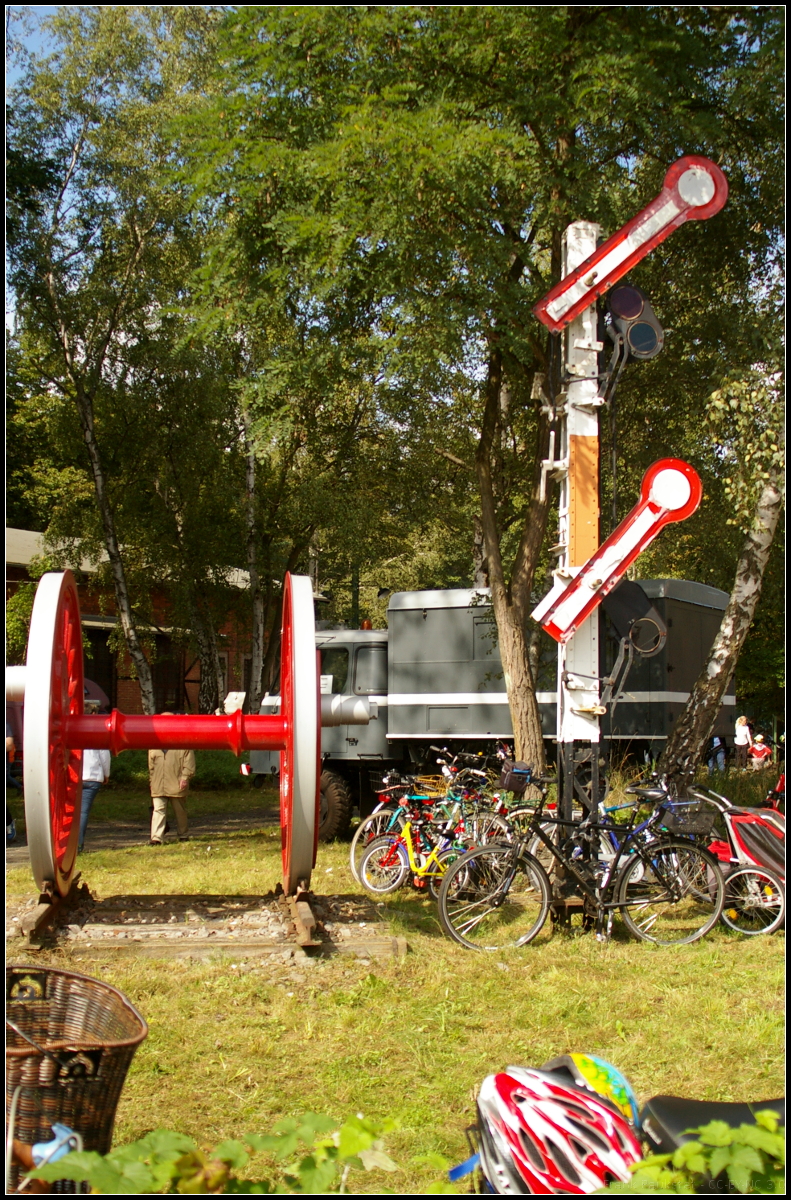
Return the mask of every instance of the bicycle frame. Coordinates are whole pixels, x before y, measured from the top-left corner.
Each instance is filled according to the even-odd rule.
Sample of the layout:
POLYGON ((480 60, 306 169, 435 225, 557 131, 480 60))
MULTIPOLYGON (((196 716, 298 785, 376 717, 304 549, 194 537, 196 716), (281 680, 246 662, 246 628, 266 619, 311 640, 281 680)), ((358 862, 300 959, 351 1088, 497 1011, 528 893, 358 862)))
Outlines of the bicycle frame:
MULTIPOLYGON (((441 810, 443 818, 442 823, 447 827, 440 836, 449 841, 451 832, 466 831, 467 822, 473 819, 479 812, 478 806, 467 797, 454 796, 449 793, 445 798, 431 800, 433 811, 441 810), (448 828, 453 821, 453 830, 448 828)), ((395 832, 399 820, 403 815, 407 804, 399 803, 392 814, 381 837, 395 832)), ((408 803, 429 799, 421 795, 412 794, 404 798, 408 803)), ((414 866, 414 853, 410 859, 410 865, 416 873, 420 873, 414 866)), ((387 803, 393 803, 388 801, 380 804, 373 812, 377 813, 387 803)), ((448 848, 441 845, 440 849, 448 848)), ((433 823, 437 824, 436 817, 433 823)))
MULTIPOLYGON (((579 832, 595 831, 600 837, 602 832, 608 833, 613 830, 613 825, 587 819, 582 822, 575 822, 556 817, 548 817, 543 814, 543 809, 537 809, 532 825, 518 845, 526 851, 529 844, 535 837, 545 846, 560 865, 574 876, 580 892, 596 910, 596 931, 598 936, 602 935, 605 916, 607 914, 607 937, 611 930, 613 912, 621 906, 618 900, 605 901, 604 897, 619 877, 618 867, 629 854, 637 852, 642 859, 646 848, 638 839, 641 834, 655 824, 658 818, 658 810, 638 825, 629 827, 624 838, 617 847, 613 859, 605 863, 601 883, 597 886, 592 887, 589 879, 577 866, 573 858, 568 858, 558 849, 542 827, 542 823, 572 828, 579 832)), ((507 888, 512 883, 509 877, 507 888)))
POLYGON ((412 832, 412 823, 408 820, 403 827, 395 836, 392 847, 383 860, 386 866, 391 860, 389 856, 397 851, 399 846, 403 845, 406 849, 410 868, 415 876, 422 878, 436 875, 441 876, 447 868, 439 861, 438 854, 449 847, 450 843, 448 839, 442 839, 448 844, 444 845, 435 844, 422 866, 418 861, 415 854, 412 832))

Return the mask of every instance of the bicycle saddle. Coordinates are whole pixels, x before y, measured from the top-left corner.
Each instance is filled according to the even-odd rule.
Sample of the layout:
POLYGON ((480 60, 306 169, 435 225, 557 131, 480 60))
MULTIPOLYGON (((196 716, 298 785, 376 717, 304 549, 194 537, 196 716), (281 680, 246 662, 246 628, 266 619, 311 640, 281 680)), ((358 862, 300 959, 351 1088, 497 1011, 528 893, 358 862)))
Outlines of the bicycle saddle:
POLYGON ((754 1124, 756 1111, 771 1110, 779 1115, 781 1125, 785 1125, 785 1098, 746 1103, 706 1101, 660 1095, 649 1100, 642 1110, 640 1119, 643 1133, 656 1153, 672 1153, 684 1142, 693 1140, 694 1135, 684 1132, 716 1120, 721 1120, 732 1126, 738 1126, 744 1123, 754 1124))
POLYGON ((639 786, 633 785, 625 788, 626 794, 639 796, 646 799, 657 800, 668 800, 671 798, 665 790, 656 786, 639 786))

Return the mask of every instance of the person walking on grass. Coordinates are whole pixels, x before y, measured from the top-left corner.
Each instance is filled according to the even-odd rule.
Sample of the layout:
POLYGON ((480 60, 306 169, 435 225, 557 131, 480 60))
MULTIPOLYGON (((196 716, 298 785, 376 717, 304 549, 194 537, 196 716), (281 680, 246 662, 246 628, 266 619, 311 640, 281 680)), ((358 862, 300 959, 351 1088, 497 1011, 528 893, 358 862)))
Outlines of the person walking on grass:
POLYGON ((747 768, 748 755, 749 750, 752 745, 752 737, 747 717, 742 715, 736 719, 734 740, 736 755, 735 762, 736 768, 743 770, 747 768))
MULTIPOLYGON (((96 796, 101 786, 109 781, 111 765, 111 756, 109 750, 84 749, 82 757, 82 793, 78 852, 83 853, 86 830, 90 813, 96 796)), ((86 714, 99 712, 98 702, 87 701, 85 705, 86 714)))
POLYGON ((197 767, 193 750, 179 750, 175 749, 164 751, 156 749, 148 751, 149 782, 153 808, 150 841, 150 845, 163 845, 167 824, 167 803, 171 802, 175 813, 179 842, 189 841, 187 812, 185 802, 189 787, 189 781, 194 775, 197 767))

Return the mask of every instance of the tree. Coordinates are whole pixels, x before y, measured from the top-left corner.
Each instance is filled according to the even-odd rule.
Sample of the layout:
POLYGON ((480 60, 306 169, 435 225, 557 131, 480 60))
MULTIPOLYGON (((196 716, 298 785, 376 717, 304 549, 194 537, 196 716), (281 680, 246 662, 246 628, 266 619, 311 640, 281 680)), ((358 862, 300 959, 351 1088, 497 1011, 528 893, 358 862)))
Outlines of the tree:
POLYGON ((736 512, 731 522, 745 529, 746 535, 738 561, 733 588, 717 636, 687 704, 674 727, 659 764, 659 770, 671 777, 679 786, 692 781, 698 762, 714 727, 718 712, 754 617, 761 594, 764 575, 784 501, 784 408, 779 390, 779 373, 771 378, 754 371, 751 376, 734 380, 713 394, 711 402, 711 422, 729 472, 726 488, 736 512))
POLYGON ((46 23, 57 47, 42 63, 32 59, 12 95, 10 132, 11 164, 16 171, 14 219, 9 229, 10 282, 15 296, 17 321, 26 334, 26 347, 50 395, 75 407, 88 460, 124 638, 139 681, 144 709, 154 712, 151 672, 138 631, 108 486, 107 454, 96 417, 100 394, 110 392, 125 350, 155 317, 157 291, 167 267, 170 230, 183 210, 180 194, 162 175, 169 148, 163 137, 163 124, 177 112, 182 91, 201 72, 213 12, 203 7, 82 6, 61 10, 46 23))
POLYGON ((246 450, 246 508, 248 559, 254 615, 253 647, 261 645, 261 668, 253 661, 249 702, 251 710, 257 707, 257 686, 270 687, 276 667, 280 622, 279 583, 285 570, 306 569, 312 559, 321 575, 321 587, 331 589, 330 608, 335 617, 360 619, 359 602, 344 611, 340 593, 351 578, 412 553, 421 529, 450 511, 462 488, 449 483, 447 464, 411 430, 398 427, 377 401, 376 361, 367 342, 357 346, 353 335, 319 327, 296 308, 289 319, 256 331, 243 295, 230 302, 231 320, 244 330, 245 371, 238 385, 246 450))
MULTIPOLYGON (((744 282, 770 258, 782 204, 772 160, 782 137, 779 99, 772 75, 782 43, 782 13, 775 7, 650 7, 423 6, 316 7, 248 6, 229 13, 221 41, 221 97, 184 134, 198 186, 216 201, 224 229, 217 258, 228 279, 265 303, 295 295, 319 326, 365 330, 381 355, 381 407, 411 390, 409 417, 438 405, 452 418, 455 394, 464 391, 468 424, 453 424, 445 451, 475 465, 486 576, 490 582, 518 754, 541 765, 543 748, 529 657, 527 619, 541 578, 549 502, 537 487, 562 378, 560 354, 531 317, 531 306, 559 276, 562 232, 571 219, 596 219, 611 231, 655 195, 667 165, 684 152, 702 152, 719 160, 731 179, 730 217, 739 242, 705 229, 667 243, 661 257, 669 280, 684 263, 690 277, 712 279, 711 259, 728 256, 728 270, 717 279, 716 300, 700 286, 695 311, 679 315, 677 326, 689 341, 702 313, 727 363, 727 319, 718 300, 733 303, 744 282), (760 203, 763 227, 756 230, 756 202, 760 203)), ((662 400, 678 424, 684 421, 682 382, 662 380, 662 400)))
MULTIPOLYGON (((365 558, 362 510, 391 505, 380 469, 398 460, 386 420, 372 411, 370 346, 357 357, 349 351, 355 335, 340 339, 316 326, 304 304, 272 309, 248 337, 249 316, 235 295, 228 304, 210 262, 201 269, 208 211, 189 212, 171 168, 180 148, 165 137, 165 124, 199 81, 211 39, 211 16, 129 8, 119 15, 89 7, 61 16, 51 25, 59 50, 44 63, 33 63, 17 94, 12 163, 47 155, 53 174, 28 171, 14 194, 21 196, 12 241, 19 332, 12 347, 19 361, 12 390, 17 511, 45 530, 52 545, 100 559, 103 548, 147 708, 152 706, 145 628, 153 623, 152 592, 158 584, 168 592, 175 629, 189 630, 201 660, 200 709, 212 712, 220 700, 219 626, 233 613, 246 612, 246 597, 233 583, 247 565, 253 627, 253 666, 249 706, 256 711, 261 689, 271 684, 276 665, 282 575, 306 563, 310 544, 333 524, 324 564, 330 572, 354 542, 355 562, 365 558), (206 315, 193 302, 202 275, 213 298, 206 315)), ((404 485, 388 469, 386 483, 404 485)))
MULTIPOLYGON (((200 711, 212 712, 219 706, 222 673, 218 630, 238 608, 246 608, 238 567, 243 558, 241 431, 233 376, 234 364, 227 347, 217 338, 189 345, 183 340, 183 321, 164 313, 153 331, 144 331, 124 348, 123 358, 112 356, 113 380, 98 389, 93 407, 107 476, 107 496, 123 558, 124 573, 136 621, 142 626, 141 641, 160 618, 153 601, 157 592, 168 596, 171 628, 194 641, 201 661, 200 711)), ((11 437, 38 447, 26 466, 18 470, 20 489, 46 529, 48 542, 67 561, 89 556, 96 564, 95 581, 112 585, 108 563, 102 562, 103 530, 72 404, 52 393, 36 372, 35 343, 32 354, 23 333, 12 389, 15 401, 11 437)))

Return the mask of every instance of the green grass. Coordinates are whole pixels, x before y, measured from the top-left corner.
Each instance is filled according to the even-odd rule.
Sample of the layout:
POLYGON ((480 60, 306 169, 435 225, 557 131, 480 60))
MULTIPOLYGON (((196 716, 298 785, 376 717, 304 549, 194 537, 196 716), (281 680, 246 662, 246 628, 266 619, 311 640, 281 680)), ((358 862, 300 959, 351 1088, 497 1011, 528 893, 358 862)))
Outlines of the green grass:
MULTIPOLYGON (((407 958, 364 963, 344 957, 258 966, 228 959, 206 964, 105 958, 85 948, 39 951, 35 960, 70 966, 120 987, 145 1016, 151 1030, 134 1061, 119 1107, 115 1143, 130 1140, 157 1126, 175 1128, 209 1144, 250 1131, 269 1132, 279 1117, 310 1110, 342 1117, 356 1112, 397 1118, 402 1128, 386 1144, 403 1171, 384 1181, 398 1192, 421 1195, 438 1171, 414 1160, 433 1151, 456 1161, 467 1155, 463 1130, 474 1118, 474 1092, 484 1075, 513 1063, 533 1066, 567 1050, 600 1054, 626 1072, 642 1101, 657 1093, 725 1100, 761 1099, 782 1094, 784 1083, 784 935, 744 940, 722 929, 695 945, 663 950, 620 937, 602 946, 589 935, 549 933, 522 951, 491 956, 462 950, 442 936, 432 902, 418 893, 403 890, 382 903, 394 933, 409 939, 407 958)), ((121 893, 261 893, 273 888, 280 875, 279 829, 270 827, 173 844, 153 853, 147 846, 85 854, 80 861, 83 878, 100 898, 121 893)), ((312 885, 316 894, 361 894, 348 869, 348 844, 321 846, 312 885)), ((248 811, 273 794, 239 790, 206 796, 215 813, 248 811)), ((27 869, 6 873, 10 896, 35 895, 27 869)), ((354 1178, 356 1189, 379 1192, 381 1175, 354 1178)))

